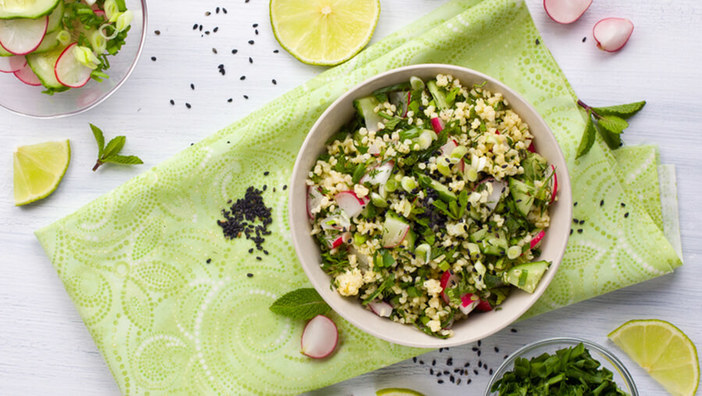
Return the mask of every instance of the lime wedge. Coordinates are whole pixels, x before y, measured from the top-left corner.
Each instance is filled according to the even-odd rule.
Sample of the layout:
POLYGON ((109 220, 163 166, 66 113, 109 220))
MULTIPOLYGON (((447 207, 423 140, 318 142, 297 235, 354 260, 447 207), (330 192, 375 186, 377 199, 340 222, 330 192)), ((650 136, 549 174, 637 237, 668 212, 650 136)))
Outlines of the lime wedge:
POLYGON ((283 48, 296 58, 304 63, 316 65, 334 65, 339 64, 353 57, 371 40, 380 12, 380 0, 270 0, 270 17, 274 35, 283 48))
POLYGON ((15 205, 20 206, 45 198, 55 190, 64 175, 70 161, 70 145, 69 140, 54 142, 48 142, 18 147, 13 155, 14 165, 14 193, 15 205))
POLYGON ((376 396, 424 396, 423 394, 413 390, 405 388, 384 388, 376 391, 376 396))
POLYGON ((633 360, 643 368, 672 395, 695 395, 700 379, 700 373, 699 362, 696 347, 688 337, 678 328, 666 321, 651 319, 649 320, 632 320, 625 323, 610 333, 607 337, 618 346, 633 360))

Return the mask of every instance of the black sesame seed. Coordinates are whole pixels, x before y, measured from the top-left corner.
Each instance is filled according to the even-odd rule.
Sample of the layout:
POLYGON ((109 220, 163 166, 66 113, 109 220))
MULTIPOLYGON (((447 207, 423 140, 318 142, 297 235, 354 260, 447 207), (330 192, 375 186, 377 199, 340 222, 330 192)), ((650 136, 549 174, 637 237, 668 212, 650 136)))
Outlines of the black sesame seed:
POLYGON ((460 385, 460 384, 462 380, 463 379, 459 378, 456 380, 456 385, 460 385))
POLYGON ((570 235, 574 234, 573 233, 573 229, 570 229, 570 235))
POLYGON ((227 9, 223 7, 222 10, 224 14, 227 14, 227 9))
POLYGON ((508 355, 504 355, 503 359, 506 360, 508 357, 508 355))
POLYGON ((195 88, 194 84, 192 83, 191 82, 190 86, 193 91, 195 88))
POLYGON ((210 258, 209 257, 206 261, 206 263, 209 263, 207 264, 211 263, 212 259, 210 258))
POLYGON ((479 371, 476 369, 474 369, 473 372, 475 375, 479 375, 479 371))
POLYGON ((254 43, 254 40, 250 40, 247 42, 251 45, 254 45, 255 41, 254 43))
POLYGON ((603 206, 604 204, 604 200, 601 200, 600 202, 600 206, 603 206))
POLYGON ((263 252, 265 255, 269 255, 269 252, 268 251, 264 249, 263 252))
POLYGON ((585 220, 580 220, 579 224, 582 225, 585 223, 585 220))
POLYGON ((432 362, 432 366, 435 366, 436 365, 436 361, 435 358, 432 362))
POLYGON ((214 27, 216 28, 213 28, 213 33, 216 33, 217 32, 219 28, 218 27, 214 27))
POLYGON ((253 60, 250 56, 249 58, 249 63, 252 64, 253 62, 253 60))
POLYGON ((510 330, 512 333, 516 333, 519 331, 515 328, 511 328, 510 330))
POLYGON ((574 207, 578 205, 578 202, 574 202, 573 207, 574 205, 574 207))
POLYGON ((251 277, 255 276, 251 273, 247 273, 247 277, 251 278, 251 277))
POLYGON ((492 368, 490 369, 489 370, 489 375, 493 375, 494 371, 492 368))
POLYGON ((626 204, 622 202, 621 204, 620 202, 620 206, 622 207, 626 207, 626 204))
POLYGON ((455 383, 455 379, 453 375, 452 374, 449 378, 452 383, 455 383))
POLYGON ((536 39, 535 42, 536 45, 539 45, 540 43, 539 39, 536 39))
POLYGON ((481 357, 479 356, 481 356, 481 352, 479 349, 477 352, 477 356, 481 357))
POLYGON ((160 33, 160 30, 156 30, 154 31, 155 35, 160 35, 161 31, 160 33))
POLYGON ((577 231, 580 235, 581 234, 583 233, 583 229, 577 229, 577 231))
POLYGON ((273 50, 273 53, 277 53, 275 54, 279 53, 279 50, 275 49, 277 50, 273 50))
POLYGON ((441 379, 440 379, 436 382, 439 384, 443 384, 445 382, 441 379))
POLYGON ((470 366, 470 362, 466 362, 468 363, 465 363, 463 367, 466 368, 470 366))
POLYGON ((201 31, 203 30, 203 25, 200 24, 198 28, 200 32, 201 31))
POLYGON ((499 353, 499 349, 496 345, 494 348, 494 351, 497 353, 499 353))
POLYGON ((259 26, 258 23, 254 23, 252 26, 253 28, 257 28, 259 26))
POLYGON ((479 348, 481 345, 481 340, 478 340, 477 344, 479 348))
POLYGON ((189 109, 191 109, 192 106, 190 105, 192 104, 186 103, 185 102, 185 106, 189 109))
POLYGON ((152 61, 156 61, 158 59, 154 56, 152 56, 151 59, 152 61))
POLYGON ((272 81, 273 85, 277 85, 277 83, 276 79, 272 79, 272 81))
POLYGON ((255 35, 259 35, 259 32, 257 28, 255 31, 255 35))
POLYGON ((235 54, 239 51, 236 49, 232 49, 231 53, 234 54, 235 54))
POLYGON ((248 250, 248 253, 252 254, 254 250, 255 249, 251 248, 248 250))
POLYGON ((472 351, 476 352, 477 350, 478 352, 478 348, 476 347, 472 347, 472 351))
POLYGON ((210 16, 211 14, 210 10, 209 12, 208 10, 206 13, 205 11, 205 16, 210 16))
POLYGON ((419 364, 422 365, 424 365, 424 361, 423 360, 419 360, 419 364))
POLYGON ((212 52, 215 54, 217 54, 218 53, 216 48, 212 48, 212 52))
POLYGON ((625 219, 626 218, 629 216, 629 212, 626 212, 624 215, 625 219))
POLYGON ((433 369, 430 368, 430 372, 429 370, 430 375, 434 375, 434 373, 433 369))
POLYGON ((478 365, 479 368, 482 368, 483 364, 481 360, 479 360, 478 365))
POLYGON ((285 190, 287 189, 287 185, 284 185, 282 189, 285 190))
POLYGON ((583 44, 584 42, 585 44, 587 37, 583 37, 582 40, 583 44))
POLYGON ((227 102, 231 103, 233 100, 233 98, 229 98, 228 100, 227 98, 227 102))
POLYGON ((240 77, 240 81, 241 79, 242 81, 246 79, 246 77, 247 76, 243 75, 240 77))
POLYGON ((573 218, 573 222, 576 224, 580 223, 578 222, 580 221, 576 218, 573 218))
POLYGON ((417 361, 417 360, 416 356, 412 358, 413 362, 416 363, 417 361))
POLYGON ((218 15, 220 11, 220 7, 216 7, 216 12, 218 15))
POLYGON ((466 385, 467 385, 471 383, 472 381, 473 380, 469 378, 468 380, 467 378, 466 385))
POLYGON ((173 99, 172 99, 169 101, 171 105, 174 105, 175 103, 173 99))
POLYGON ((192 29, 195 30, 199 29, 198 28, 198 24, 194 24, 192 29))
POLYGON ((263 174, 265 176, 267 176, 271 173, 269 171, 265 171, 263 174))
POLYGON ((245 99, 249 99, 248 95, 243 95, 244 100, 245 99))
POLYGON ((448 358, 446 362, 446 363, 448 366, 452 366, 453 364, 453 360, 452 358, 448 358))
POLYGON ((444 370, 443 373, 444 375, 448 375, 451 373, 447 370, 444 370))
POLYGON ((263 259, 259 256, 256 256, 256 260, 260 261, 263 259))

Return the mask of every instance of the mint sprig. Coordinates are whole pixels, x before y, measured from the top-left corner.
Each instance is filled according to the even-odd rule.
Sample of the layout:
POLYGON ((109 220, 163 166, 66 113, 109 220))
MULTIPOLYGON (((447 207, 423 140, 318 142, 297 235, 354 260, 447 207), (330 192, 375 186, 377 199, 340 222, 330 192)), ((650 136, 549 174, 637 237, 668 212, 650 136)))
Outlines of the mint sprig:
POLYGON ((328 312, 330 308, 314 288, 301 288, 290 292, 277 299, 269 308, 274 313, 300 320, 308 320, 318 315, 328 312))
POLYGON ((112 139, 106 145, 104 135, 101 129, 91 123, 90 126, 98 146, 98 158, 95 165, 92 170, 95 171, 102 165, 106 163, 129 165, 143 164, 143 161, 139 157, 132 155, 119 155, 126 142, 126 136, 118 136, 112 139))
POLYGON ((621 134, 630 125, 626 120, 637 113, 645 106, 646 102, 644 101, 605 107, 590 107, 579 99, 577 104, 587 111, 588 117, 587 124, 579 145, 576 158, 578 158, 588 153, 594 143, 597 131, 608 146, 612 149, 617 149, 622 145, 621 134))

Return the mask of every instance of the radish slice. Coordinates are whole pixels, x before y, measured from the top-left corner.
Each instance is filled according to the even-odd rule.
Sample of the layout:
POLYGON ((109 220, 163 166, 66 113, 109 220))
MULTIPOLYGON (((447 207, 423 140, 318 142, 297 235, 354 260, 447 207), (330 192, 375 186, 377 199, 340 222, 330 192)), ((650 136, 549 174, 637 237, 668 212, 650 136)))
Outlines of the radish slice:
POLYGON ((487 301, 483 300, 479 300, 479 302, 476 307, 477 310, 481 312, 485 312, 492 311, 493 308, 492 307, 487 301))
POLYGON ((580 18, 592 3, 592 0, 544 0, 543 4, 546 12, 549 17, 556 22, 562 24, 569 24, 574 22, 580 18))
POLYGON ((13 56, 5 57, 0 57, 0 72, 7 73, 14 73, 18 71, 24 67, 27 63, 26 57, 18 55, 13 56))
POLYGON ((473 300, 473 294, 469 293, 461 296, 461 304, 459 308, 464 315, 467 315, 477 307, 481 300, 478 299, 473 300))
POLYGON ((558 185, 558 181, 557 176, 554 165, 551 165, 553 172, 553 186, 551 198, 550 203, 553 203, 555 200, 557 195, 558 185))
POLYGON ((449 156, 458 145, 458 143, 453 139, 451 139, 446 142, 440 149, 441 153, 446 156, 449 156))
POLYGON ((593 36, 597 43, 597 47, 608 52, 615 52, 620 50, 628 41, 633 31, 634 27, 633 23, 629 19, 623 18, 606 18, 597 22, 593 28, 593 36))
POLYGON ((335 195, 335 200, 339 206, 350 219, 358 215, 364 209, 368 202, 368 198, 358 198, 354 191, 348 190, 339 193, 335 195))
POLYGON ((446 303, 449 303, 449 297, 443 292, 448 288, 453 287, 459 283, 460 277, 456 275, 451 271, 445 271, 442 275, 440 281, 440 285, 442 288, 441 296, 446 303))
POLYGON ((532 141, 528 147, 527 150, 530 152, 534 153, 536 152, 535 147, 533 141, 532 141))
POLYGON ((491 180, 492 188, 492 192, 488 195, 488 199, 486 205, 486 206, 491 213, 495 209, 499 202, 503 194, 507 188, 507 183, 502 180, 491 180))
POLYGON ((41 82, 28 64, 26 64, 23 68, 15 72, 14 74, 19 80, 28 85, 35 86, 42 86, 41 82))
POLYGON ((77 43, 73 43, 64 49, 64 50, 59 57, 54 68, 54 72, 57 79, 62 85, 72 88, 80 88, 87 84, 91 77, 92 69, 79 62, 74 53, 77 43))
POLYGON ((350 226, 350 219, 346 216, 339 214, 335 214, 337 215, 332 215, 324 219, 320 222, 322 229, 327 230, 348 230, 350 226))
POLYGON ((329 318, 323 315, 318 315, 307 323, 303 331, 301 339, 301 353, 311 358, 320 359, 327 357, 334 351, 338 343, 339 334, 335 323, 329 318))
POLYGON ((389 303, 382 301, 374 301, 367 304, 372 312, 381 317, 389 317, 393 311, 393 307, 389 303))
POLYGON ((387 214, 383 226, 383 231, 382 244, 384 248, 393 248, 400 245, 407 235, 410 229, 410 224, 403 219, 395 215, 387 214))
POLYGON ((432 127, 437 134, 438 134, 444 129, 444 125, 442 120, 440 118, 436 117, 435 117, 431 119, 431 123, 432 127))
POLYGON ((410 101, 411 93, 410 91, 400 91, 398 92, 394 92, 390 93, 389 98, 390 103, 396 106, 397 111, 399 115, 404 118, 407 114, 408 109, 408 105, 410 101))
POLYGON ((19 18, 18 19, 0 20, 0 45, 9 52, 16 55, 25 55, 35 50, 41 43, 46 33, 48 25, 48 16, 37 19, 19 18))
POLYGON ((378 184, 383 185, 387 182, 391 175, 394 165, 394 161, 388 161, 374 168, 369 169, 369 171, 364 175, 360 181, 362 183, 378 184))
POLYGON ((352 238, 352 236, 350 232, 345 232, 340 235, 334 236, 330 238, 326 239, 331 249, 334 249, 339 247, 346 242, 351 242, 352 238))
POLYGON ((545 236, 545 232, 546 231, 542 230, 530 241, 530 248, 533 249, 536 247, 543 238, 545 236))
POLYGON ((318 187, 314 187, 308 186, 307 191, 307 212, 310 219, 314 219, 315 215, 313 213, 313 209, 317 210, 321 205, 323 197, 324 197, 321 191, 318 187))

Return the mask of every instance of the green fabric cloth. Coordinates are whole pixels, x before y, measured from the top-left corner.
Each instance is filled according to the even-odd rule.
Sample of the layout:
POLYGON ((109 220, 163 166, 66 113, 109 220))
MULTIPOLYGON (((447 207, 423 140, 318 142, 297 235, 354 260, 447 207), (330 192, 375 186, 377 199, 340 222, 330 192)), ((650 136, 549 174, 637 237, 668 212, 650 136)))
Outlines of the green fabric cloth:
POLYGON ((296 154, 307 132, 323 110, 348 88, 376 74, 400 66, 419 63, 449 63, 473 68, 500 79, 526 97, 541 113, 552 128, 567 158, 574 191, 574 216, 585 223, 576 225, 565 257, 550 288, 528 315, 547 311, 670 272, 681 263, 662 232, 654 147, 629 147, 614 154, 599 141, 588 155, 576 161, 573 156, 584 128, 584 117, 575 105, 573 90, 542 42, 524 3, 512 0, 455 0, 372 46, 344 65, 328 70, 248 116, 137 177, 72 214, 36 233, 124 394, 293 394, 335 383, 424 352, 395 345, 368 336, 334 315, 340 330, 339 350, 327 360, 314 361, 299 354, 299 342, 303 323, 272 314, 267 307, 283 293, 309 284, 296 258, 289 233, 286 185, 296 154), (268 187, 263 197, 273 209, 272 235, 264 242, 269 255, 247 252, 254 245, 246 239, 226 240, 217 222, 228 200, 242 197, 248 185, 268 187))

